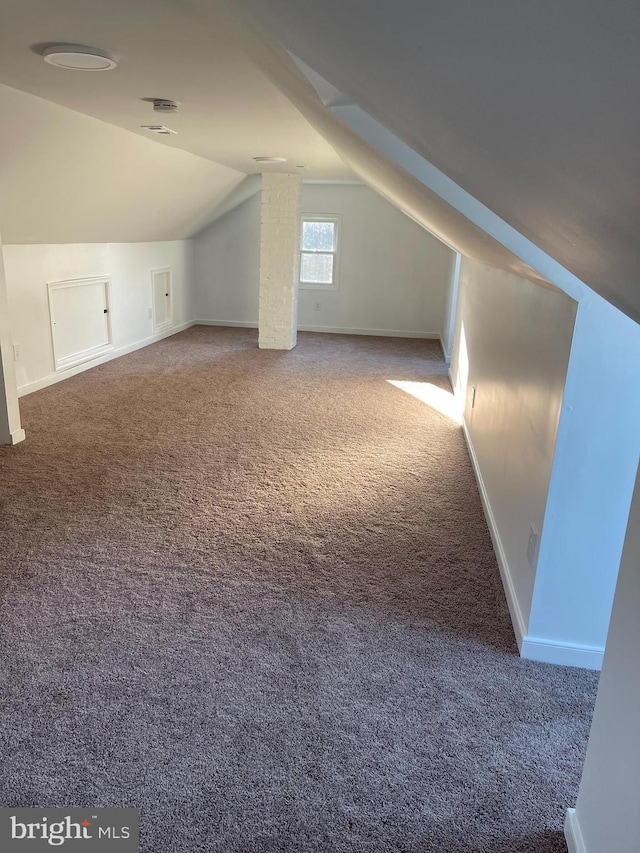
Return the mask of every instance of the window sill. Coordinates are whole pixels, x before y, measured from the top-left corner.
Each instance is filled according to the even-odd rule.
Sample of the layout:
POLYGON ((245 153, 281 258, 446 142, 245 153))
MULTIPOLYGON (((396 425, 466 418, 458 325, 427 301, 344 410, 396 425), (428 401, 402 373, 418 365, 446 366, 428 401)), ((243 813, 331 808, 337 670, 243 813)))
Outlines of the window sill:
POLYGON ((338 291, 338 285, 335 283, 330 284, 314 283, 304 282, 306 283, 299 282, 299 290, 309 290, 332 291, 338 291))

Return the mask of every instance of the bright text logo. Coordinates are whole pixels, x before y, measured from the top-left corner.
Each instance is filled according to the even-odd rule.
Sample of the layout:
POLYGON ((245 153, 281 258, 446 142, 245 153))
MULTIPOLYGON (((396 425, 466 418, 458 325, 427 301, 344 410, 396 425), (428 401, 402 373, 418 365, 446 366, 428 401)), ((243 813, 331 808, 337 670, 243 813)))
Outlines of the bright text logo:
POLYGON ((9 853, 28 853, 56 848, 72 851, 100 851, 118 853, 139 853, 138 834, 139 814, 137 809, 122 809, 112 808, 85 810, 81 809, 31 808, 23 809, 0 808, 0 849, 9 853))

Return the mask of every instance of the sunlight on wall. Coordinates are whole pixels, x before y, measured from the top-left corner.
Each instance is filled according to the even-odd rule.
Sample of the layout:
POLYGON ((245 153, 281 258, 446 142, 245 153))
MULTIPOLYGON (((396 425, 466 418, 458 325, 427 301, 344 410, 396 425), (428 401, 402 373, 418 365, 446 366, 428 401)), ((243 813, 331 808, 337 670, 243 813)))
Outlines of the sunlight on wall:
POLYGON ((469 371, 469 360, 465 332, 464 323, 461 323, 459 339, 459 344, 457 365, 457 373, 455 379, 454 390, 457 397, 463 401, 466 399, 469 371))
POLYGON ((427 382, 387 380, 390 384, 407 393, 436 410, 458 424, 462 424, 462 410, 459 400, 449 391, 427 382))

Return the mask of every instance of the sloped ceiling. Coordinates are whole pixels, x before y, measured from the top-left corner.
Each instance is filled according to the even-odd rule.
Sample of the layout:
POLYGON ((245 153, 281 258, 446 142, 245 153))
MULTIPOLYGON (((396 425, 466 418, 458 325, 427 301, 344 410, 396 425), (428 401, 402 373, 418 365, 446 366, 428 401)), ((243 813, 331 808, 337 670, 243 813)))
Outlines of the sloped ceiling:
MULTIPOLYGON (((352 130, 324 106, 315 87, 327 92, 327 82, 316 77, 313 87, 307 78, 308 70, 303 74, 288 52, 252 16, 239 18, 246 48, 268 76, 334 148, 360 179, 449 246, 486 264, 505 269, 548 286, 552 286, 547 278, 466 216, 390 157, 371 144, 359 133, 352 130)), ((209 0, 190 0, 191 4, 199 4, 204 23, 209 0)), ((332 88, 330 94, 336 95, 336 102, 343 103, 344 97, 332 88)), ((236 0, 228 0, 236 7, 236 0)))
POLYGON ((0 232, 4 243, 134 242, 188 238, 211 221, 217 207, 245 178, 245 174, 180 150, 174 150, 102 122, 0 84, 0 112, 5 118, 0 124, 0 232))
POLYGON ((640 317, 640 115, 636 107, 640 74, 640 5, 622 0, 540 0, 532 4, 507 0, 399 0, 395 4, 347 0, 153 0, 3 0, 0 39, 0 82, 75 110, 48 114, 40 101, 39 117, 3 112, 0 154, 0 225, 13 242, 175 238, 196 232, 215 216, 215 209, 246 173, 258 171, 253 155, 287 156, 283 171, 306 165, 305 178, 346 179, 356 174, 455 248, 479 259, 536 278, 539 274, 338 121, 325 107, 284 50, 290 50, 323 76, 346 102, 357 104, 410 147, 572 273, 636 319, 640 317), (118 55, 118 69, 103 75, 83 75, 45 67, 36 47, 49 40, 89 43, 118 55), (170 117, 179 136, 148 141, 138 126, 154 118, 147 97, 168 97, 182 102, 180 115, 170 117), (93 133, 79 112, 116 126, 125 134, 117 144, 107 123, 93 133))
POLYGON ((505 0, 400 0, 392 4, 351 0, 241 0, 244 5, 278 41, 425 158, 579 278, 636 319, 640 320, 640 112, 636 107, 640 94, 640 5, 622 0, 540 0, 532 4, 505 0))
POLYGON ((207 0, 205 22, 188 0, 1 0, 0 51, 0 82, 152 139, 156 144, 178 148, 244 173, 261 172, 253 156, 277 156, 287 158, 283 170, 305 165, 304 174, 314 178, 349 178, 352 174, 321 135, 317 133, 246 54, 231 11, 215 0, 207 0), (50 42, 77 43, 107 50, 118 59, 118 68, 105 74, 80 73, 51 67, 40 56, 43 45, 50 42), (179 102, 180 112, 174 115, 158 117, 147 99, 168 98, 179 102), (177 133, 167 137, 150 136, 140 125, 158 123, 158 119, 177 133))
POLYGON ((296 170, 314 178, 351 179, 353 175, 334 150, 243 51, 231 15, 210 5, 206 28, 181 0, 9 0, 0 0, 0 232, 5 243, 104 242, 178 239, 192 236, 212 221, 220 204, 248 174, 261 171, 252 158, 261 155, 286 157, 287 163, 270 170, 296 170), (106 74, 85 74, 54 68, 43 62, 40 49, 45 42, 73 42, 103 48, 118 57, 118 68, 106 74), (180 113, 159 120, 178 132, 170 137, 153 136, 139 126, 159 122, 146 98, 167 97, 180 102, 180 113))

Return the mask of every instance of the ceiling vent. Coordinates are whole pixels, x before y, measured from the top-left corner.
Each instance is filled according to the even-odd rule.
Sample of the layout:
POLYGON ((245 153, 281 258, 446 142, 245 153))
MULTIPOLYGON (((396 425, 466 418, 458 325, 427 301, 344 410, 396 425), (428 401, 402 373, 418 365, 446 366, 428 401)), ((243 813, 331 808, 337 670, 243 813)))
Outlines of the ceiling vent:
POLYGON ((162 113, 177 113, 179 108, 178 104, 174 101, 166 99, 153 99, 153 107, 154 111, 162 113))
POLYGON ((160 135, 175 135, 178 133, 170 129, 163 125, 142 125, 141 128, 160 135))

